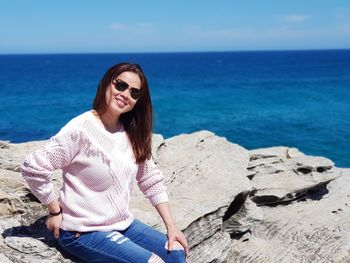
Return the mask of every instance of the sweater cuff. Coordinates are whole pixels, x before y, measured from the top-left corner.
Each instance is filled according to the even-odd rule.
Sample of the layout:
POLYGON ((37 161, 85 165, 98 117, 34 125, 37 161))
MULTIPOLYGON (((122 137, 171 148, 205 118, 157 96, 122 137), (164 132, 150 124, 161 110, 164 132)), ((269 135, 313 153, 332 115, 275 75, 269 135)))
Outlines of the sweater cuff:
POLYGON ((42 204, 47 205, 51 203, 56 200, 57 200, 57 197, 55 193, 53 192, 55 191, 51 191, 48 195, 42 196, 41 195, 40 199, 38 198, 41 202, 42 204))
POLYGON ((153 206, 155 206, 161 203, 168 202, 168 196, 166 192, 164 192, 160 193, 160 194, 149 197, 149 200, 153 206))

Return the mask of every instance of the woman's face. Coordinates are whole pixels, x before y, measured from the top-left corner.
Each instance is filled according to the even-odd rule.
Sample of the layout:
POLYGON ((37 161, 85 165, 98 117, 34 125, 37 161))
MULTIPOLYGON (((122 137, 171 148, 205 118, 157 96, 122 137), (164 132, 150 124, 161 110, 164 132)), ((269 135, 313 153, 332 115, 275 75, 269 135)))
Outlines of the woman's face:
POLYGON ((137 101, 131 97, 130 92, 131 88, 141 89, 141 80, 139 76, 135 72, 126 71, 117 76, 116 80, 120 80, 125 82, 129 87, 123 91, 118 91, 116 88, 115 79, 106 90, 106 98, 107 110, 114 116, 118 118, 122 114, 132 110, 135 105, 137 101))

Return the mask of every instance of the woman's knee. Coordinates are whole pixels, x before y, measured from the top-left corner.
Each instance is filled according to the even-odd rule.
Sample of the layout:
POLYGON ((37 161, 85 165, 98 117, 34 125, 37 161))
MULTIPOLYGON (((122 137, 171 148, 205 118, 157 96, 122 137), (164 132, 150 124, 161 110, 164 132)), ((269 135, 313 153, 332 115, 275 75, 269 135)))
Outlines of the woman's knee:
MULTIPOLYGON (((171 249, 170 250, 170 251, 177 250, 184 250, 184 249, 180 242, 176 241, 174 241, 171 249)), ((165 248, 168 249, 168 240, 165 244, 165 248)))
MULTIPOLYGON (((172 247, 169 251, 168 256, 169 260, 168 258, 167 262, 171 262, 178 263, 186 262, 186 258, 185 251, 183 247, 179 242, 175 241, 172 246, 172 247)), ((165 247, 166 245, 166 249, 168 249, 168 242, 166 242, 165 247)))
POLYGON ((149 258, 148 263, 165 263, 159 256, 153 253, 151 257, 149 258))

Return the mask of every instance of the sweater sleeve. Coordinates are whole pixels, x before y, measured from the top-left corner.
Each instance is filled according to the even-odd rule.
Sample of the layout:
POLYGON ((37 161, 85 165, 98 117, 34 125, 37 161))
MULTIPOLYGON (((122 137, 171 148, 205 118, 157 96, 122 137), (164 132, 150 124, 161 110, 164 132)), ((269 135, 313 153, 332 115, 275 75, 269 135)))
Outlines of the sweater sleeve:
POLYGON ((51 179, 52 174, 54 170, 62 168, 68 165, 77 153, 79 148, 79 137, 78 131, 63 129, 50 139, 49 142, 32 153, 26 156, 25 160, 21 167, 21 172, 33 194, 45 205, 49 204, 57 199, 51 179))
POLYGON ((168 197, 166 192, 166 188, 163 183, 164 177, 161 172, 152 159, 150 159, 139 165, 138 172, 136 178, 140 189, 149 200, 153 206, 155 206, 160 203, 166 202, 168 201, 168 197))

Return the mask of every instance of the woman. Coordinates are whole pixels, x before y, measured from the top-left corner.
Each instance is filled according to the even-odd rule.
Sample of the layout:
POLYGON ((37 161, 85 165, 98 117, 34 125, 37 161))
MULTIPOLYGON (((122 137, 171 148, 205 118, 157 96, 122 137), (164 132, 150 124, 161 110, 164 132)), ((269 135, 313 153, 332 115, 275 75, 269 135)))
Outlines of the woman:
POLYGON ((22 166, 22 174, 34 195, 48 208, 49 212, 46 223, 48 229, 52 231, 60 247, 68 253, 86 262, 185 262, 185 256, 188 252, 188 246, 185 236, 177 228, 170 212, 166 190, 163 184, 163 176, 152 160, 151 155, 152 120, 152 108, 146 76, 137 64, 121 63, 110 68, 99 83, 92 110, 84 113, 73 119, 67 124, 44 146, 28 156, 22 166), (166 235, 146 225, 134 218, 129 209, 129 201, 134 180, 160 215, 167 229, 166 235), (57 199, 55 195, 50 177, 53 171, 61 168, 63 173, 63 186, 57 199))

